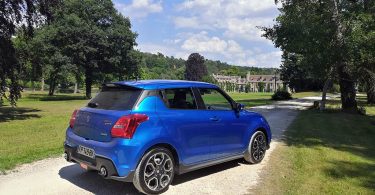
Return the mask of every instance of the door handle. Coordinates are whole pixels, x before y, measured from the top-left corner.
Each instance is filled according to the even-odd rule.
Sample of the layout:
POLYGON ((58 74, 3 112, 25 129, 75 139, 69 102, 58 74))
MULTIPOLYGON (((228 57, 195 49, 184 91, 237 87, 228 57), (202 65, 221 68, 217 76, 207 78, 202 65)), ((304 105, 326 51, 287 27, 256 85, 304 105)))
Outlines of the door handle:
POLYGON ((216 122, 221 120, 219 118, 215 116, 215 117, 210 118, 211 121, 215 121, 216 122))

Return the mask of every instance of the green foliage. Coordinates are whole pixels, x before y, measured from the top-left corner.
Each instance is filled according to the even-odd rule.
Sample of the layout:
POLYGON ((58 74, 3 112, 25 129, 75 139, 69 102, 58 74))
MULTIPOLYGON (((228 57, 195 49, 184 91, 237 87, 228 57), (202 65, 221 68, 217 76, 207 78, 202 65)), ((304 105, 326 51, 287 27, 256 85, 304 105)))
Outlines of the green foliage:
POLYGON ((204 57, 202 56, 198 53, 194 53, 190 54, 187 61, 186 62, 185 74, 186 80, 199 81, 203 81, 203 77, 207 76, 208 75, 207 68, 204 64, 204 57))
POLYGON ((23 90, 19 84, 19 76, 22 72, 23 68, 22 65, 19 61, 11 38, 16 32, 18 26, 20 30, 24 32, 27 38, 32 37, 34 32, 34 26, 39 23, 43 22, 44 18, 49 19, 48 15, 50 8, 58 4, 60 2, 56 0, 51 1, 33 0, 3 0, 0 4, 0 102, 3 102, 3 98, 9 99, 12 105, 15 106, 18 99, 21 95, 20 91, 23 90), (11 83, 7 85, 6 79, 10 79, 11 83), (9 96, 6 95, 7 88, 9 88, 9 96))
POLYGON ((281 5, 281 13, 276 19, 276 24, 271 28, 263 28, 265 33, 264 36, 273 41, 276 47, 280 47, 283 52, 283 58, 282 75, 283 79, 293 86, 301 80, 312 78, 319 82, 327 80, 336 80, 340 86, 342 101, 342 108, 348 110, 356 110, 357 106, 356 99, 355 82, 361 77, 359 72, 364 72, 364 68, 373 72, 374 62, 374 40, 373 36, 375 23, 373 12, 375 8, 375 2, 367 0, 361 1, 340 1, 336 0, 328 1, 296 1, 282 0, 278 1, 281 5))
POLYGON ((140 67, 142 67, 142 70, 141 79, 180 79, 178 80, 184 79, 184 73, 185 69, 184 64, 185 66, 185 60, 172 57, 165 56, 161 53, 155 54, 138 52, 141 59, 140 63, 140 67))
POLYGON ((339 93, 340 91, 340 86, 337 84, 333 84, 329 91, 331 93, 339 93))
POLYGON ((285 91, 276 91, 272 96, 272 98, 270 99, 275 100, 287 100, 292 99, 292 95, 289 92, 285 91))
POLYGON ((39 66, 42 71, 38 75, 44 75, 49 83, 49 95, 53 94, 58 83, 63 84, 85 80, 86 94, 87 98, 91 98, 91 88, 93 84, 115 80, 134 79, 138 78, 140 74, 138 64, 141 57, 132 49, 135 44, 136 34, 130 30, 131 25, 129 20, 117 12, 110 0, 99 1, 89 0, 79 1, 71 0, 63 1, 62 7, 58 7, 50 14, 54 19, 47 25, 45 25, 36 31, 36 37, 30 42, 29 59, 35 67, 39 66))
POLYGON ((257 85, 259 91, 263 92, 265 90, 265 86, 266 84, 262 82, 259 82, 257 83, 258 87, 257 85))
MULTIPOLYGON (((143 52, 138 52, 141 59, 140 62, 141 71, 142 71, 140 78, 143 79, 185 79, 185 66, 186 60, 179 58, 177 58, 166 56, 160 53, 156 54, 147 53, 143 52)), ((228 64, 220 61, 216 61, 205 59, 204 64, 207 68, 208 75, 216 74, 231 75, 237 75, 245 77, 249 70, 252 74, 272 74, 277 69, 273 68, 261 68, 253 67, 237 66, 228 64)), ((212 81, 208 80, 204 79, 204 81, 212 81)))
POLYGON ((212 84, 216 83, 216 81, 212 76, 208 75, 204 76, 203 75, 202 81, 205 82, 210 83, 214 83, 212 84))

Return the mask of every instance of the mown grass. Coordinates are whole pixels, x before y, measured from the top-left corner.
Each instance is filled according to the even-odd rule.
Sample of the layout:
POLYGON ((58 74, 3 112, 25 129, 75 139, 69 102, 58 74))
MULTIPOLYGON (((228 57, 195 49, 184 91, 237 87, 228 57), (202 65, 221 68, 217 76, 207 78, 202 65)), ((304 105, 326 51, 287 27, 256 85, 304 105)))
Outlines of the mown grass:
MULTIPOLYGON (((369 107, 368 112, 368 116, 364 116, 356 114, 343 113, 335 109, 325 112, 314 110, 303 111, 289 127, 283 145, 276 149, 267 168, 267 172, 259 186, 256 190, 251 192, 263 194, 374 194, 375 188, 375 112, 372 106, 366 105, 362 100, 360 104, 369 107)), ((336 102, 330 101, 329 107, 335 106, 336 102)))
POLYGON ((25 93, 23 98, 18 101, 16 109, 9 106, 0 107, 0 172, 10 169, 19 164, 26 163, 52 156, 54 156, 62 153, 62 147, 65 134, 65 130, 68 124, 70 116, 74 109, 82 107, 87 101, 82 96, 74 95, 57 95, 49 98, 46 94, 34 93, 29 94, 25 93))
POLYGON ((264 105, 271 104, 274 102, 270 99, 273 93, 264 92, 266 93, 229 93, 230 96, 237 102, 243 104, 247 107, 250 107, 264 105))
POLYGON ((303 92, 293 93, 292 96, 294 98, 299 98, 308 97, 317 96, 321 96, 322 92, 317 92, 311 91, 309 92, 303 92))

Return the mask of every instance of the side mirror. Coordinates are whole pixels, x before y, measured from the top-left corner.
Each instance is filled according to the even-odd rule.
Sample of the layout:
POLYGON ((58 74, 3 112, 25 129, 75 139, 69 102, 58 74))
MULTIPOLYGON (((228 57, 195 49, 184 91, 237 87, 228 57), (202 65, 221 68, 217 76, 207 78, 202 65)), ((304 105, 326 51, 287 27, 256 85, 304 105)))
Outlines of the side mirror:
POLYGON ((240 103, 236 103, 236 108, 234 109, 238 112, 242 111, 243 109, 244 111, 245 105, 240 103))

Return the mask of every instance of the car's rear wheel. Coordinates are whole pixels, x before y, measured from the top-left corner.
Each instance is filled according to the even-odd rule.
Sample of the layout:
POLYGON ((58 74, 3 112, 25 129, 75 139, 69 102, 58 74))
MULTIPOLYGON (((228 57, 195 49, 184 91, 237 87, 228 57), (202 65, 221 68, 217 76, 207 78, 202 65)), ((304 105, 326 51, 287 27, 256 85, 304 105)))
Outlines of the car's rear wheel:
POLYGON ((174 161, 172 153, 167 149, 162 147, 158 147, 151 150, 144 155, 141 160, 136 169, 133 181, 134 186, 141 192, 147 194, 157 194, 165 192, 168 188, 173 179, 174 175, 174 161))
POLYGON ((252 136, 250 140, 248 148, 246 152, 245 153, 244 157, 246 161, 252 164, 254 164, 258 163, 262 161, 265 155, 267 147, 267 140, 265 134, 261 131, 256 131, 252 136))

